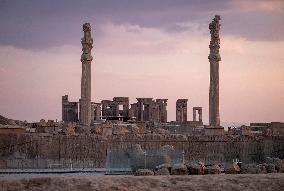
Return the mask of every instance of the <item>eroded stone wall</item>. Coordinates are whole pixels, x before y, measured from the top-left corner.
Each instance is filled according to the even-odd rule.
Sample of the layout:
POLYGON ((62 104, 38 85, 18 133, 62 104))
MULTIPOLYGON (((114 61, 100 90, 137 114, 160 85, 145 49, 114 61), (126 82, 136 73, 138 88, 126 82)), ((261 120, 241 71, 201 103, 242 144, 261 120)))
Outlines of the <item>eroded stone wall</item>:
POLYGON ((140 144, 142 148, 148 150, 159 149, 164 145, 172 145, 176 150, 185 151, 185 160, 200 160, 208 162, 222 162, 231 161, 237 157, 240 161, 248 163, 253 162, 263 162, 267 156, 283 158, 284 142, 284 137, 280 136, 268 137, 239 137, 235 138, 226 136, 214 136, 192 137, 187 137, 183 135, 147 135, 139 137, 132 136, 116 137, 106 140, 94 135, 74 135, 70 136, 62 135, 14 134, 7 135, 0 135, 0 168, 42 168, 63 167, 67 168, 71 166, 74 167, 105 167, 108 149, 126 149, 131 148, 136 144, 140 144))

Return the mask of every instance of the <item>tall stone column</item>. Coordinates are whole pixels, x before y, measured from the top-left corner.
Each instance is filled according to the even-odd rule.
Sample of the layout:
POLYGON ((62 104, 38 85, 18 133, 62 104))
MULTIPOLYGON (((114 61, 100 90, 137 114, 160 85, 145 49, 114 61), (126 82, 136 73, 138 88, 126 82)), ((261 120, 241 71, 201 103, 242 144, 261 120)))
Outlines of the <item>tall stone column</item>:
POLYGON ((221 58, 219 53, 220 45, 220 40, 219 33, 221 24, 219 22, 221 19, 219 15, 215 15, 214 19, 213 20, 209 25, 210 32, 211 36, 211 39, 209 47, 210 49, 210 53, 208 57, 210 64, 210 80, 209 101, 209 125, 213 127, 219 127, 220 125, 219 104, 219 61, 221 61, 221 58))
POLYGON ((91 36, 91 27, 90 23, 84 23, 83 26, 84 36, 81 40, 82 48, 82 53, 81 57, 82 67, 81 88, 81 99, 79 100, 80 104, 80 115, 79 113, 80 124, 89 126, 91 123, 91 63, 93 59, 91 55, 91 50, 93 47, 93 40, 91 36))

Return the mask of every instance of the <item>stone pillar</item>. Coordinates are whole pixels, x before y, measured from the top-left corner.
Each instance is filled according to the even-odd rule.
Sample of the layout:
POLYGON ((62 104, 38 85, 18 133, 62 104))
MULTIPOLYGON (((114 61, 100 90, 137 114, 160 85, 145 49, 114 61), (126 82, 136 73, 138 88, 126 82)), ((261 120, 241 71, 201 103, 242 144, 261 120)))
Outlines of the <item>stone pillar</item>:
POLYGON ((137 121, 144 121, 143 114, 144 116, 143 107, 143 102, 139 99, 137 99, 138 101, 137 105, 138 103, 138 116, 137 121))
POLYGON ((198 111, 199 117, 199 121, 202 122, 202 108, 199 110, 198 111))
POLYGON ((193 107, 193 121, 196 121, 196 114, 198 111, 198 121, 201 122, 202 122, 202 107, 193 107))
POLYGON ((151 110, 150 104, 145 104, 144 102, 144 109, 143 114, 144 112, 143 120, 146 121, 150 121, 150 108, 151 110))
POLYGON ((92 121, 91 120, 92 124, 95 120, 100 120, 101 118, 101 105, 100 103, 96 103, 92 102, 91 104, 92 112, 91 111, 92 121))
POLYGON ((131 104, 131 106, 129 112, 129 117, 132 118, 136 118, 137 121, 138 119, 138 103, 135 103, 131 104))
POLYGON ((181 122, 186 122, 187 120, 187 105, 188 99, 178 99, 176 102, 176 121, 181 122))
POLYGON ((196 111, 193 107, 193 121, 196 121, 196 111))
POLYGON ((212 22, 209 25, 210 32, 211 36, 211 39, 209 47, 210 49, 210 53, 208 57, 210 64, 210 80, 209 101, 209 125, 212 127, 219 127, 220 125, 219 104, 219 61, 221 61, 221 58, 219 53, 220 45, 220 39, 219 35, 220 27, 221 24, 219 22, 221 19, 219 15, 216 15, 212 22))
POLYGON ((167 121, 167 103, 168 99, 156 99, 156 102, 159 106, 159 122, 162 123, 166 123, 167 121))
POLYGON ((67 120, 68 122, 68 116, 67 118, 68 112, 66 110, 66 109, 65 105, 68 104, 69 100, 68 102, 68 95, 64 95, 63 97, 62 95, 62 121, 66 122, 67 120))
POLYGON ((88 126, 91 124, 91 63, 93 59, 91 55, 91 50, 93 47, 93 40, 91 36, 91 28, 90 23, 85 23, 83 26, 84 36, 81 40, 82 48, 82 53, 81 57, 82 67, 81 88, 81 99, 79 100, 80 104, 80 124, 88 126))

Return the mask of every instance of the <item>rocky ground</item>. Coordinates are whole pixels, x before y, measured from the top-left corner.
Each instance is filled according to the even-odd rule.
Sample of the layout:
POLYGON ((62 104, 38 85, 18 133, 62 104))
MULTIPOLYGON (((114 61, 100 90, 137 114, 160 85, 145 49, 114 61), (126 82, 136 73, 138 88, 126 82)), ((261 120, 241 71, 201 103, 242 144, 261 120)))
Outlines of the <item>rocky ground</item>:
POLYGON ((205 190, 207 191, 212 190, 239 190, 243 191, 250 190, 257 190, 255 191, 268 190, 283 190, 284 186, 284 173, 270 174, 239 174, 233 175, 223 174, 215 175, 167 176, 87 176, 83 177, 73 176, 69 177, 59 176, 55 176, 22 178, 0 177, 0 191, 25 191, 29 190, 34 191, 38 191, 42 190, 49 191, 61 190, 68 191, 82 190, 86 191, 91 190, 105 191, 118 190, 124 191, 145 190, 162 190, 160 191, 173 190, 177 191, 182 190, 194 190, 198 191, 205 190))

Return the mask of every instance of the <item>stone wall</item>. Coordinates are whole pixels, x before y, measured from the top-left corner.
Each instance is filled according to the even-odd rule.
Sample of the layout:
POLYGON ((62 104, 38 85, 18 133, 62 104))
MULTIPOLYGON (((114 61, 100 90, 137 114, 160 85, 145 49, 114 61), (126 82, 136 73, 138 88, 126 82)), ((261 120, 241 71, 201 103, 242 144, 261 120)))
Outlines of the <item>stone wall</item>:
POLYGON ((188 137, 181 135, 141 135, 141 137, 130 136, 116 137, 107 140, 95 135, 74 135, 70 136, 62 135, 34 134, 6 134, 0 136, 0 168, 50 168, 54 167, 69 168, 72 163, 72 167, 105 167, 108 149, 126 149, 131 148, 136 144, 140 144, 143 149, 151 150, 158 149, 164 145, 172 145, 176 150, 185 151, 185 160, 202 160, 208 162, 222 162, 231 161, 237 157, 240 161, 248 163, 253 162, 263 162, 267 156, 284 158, 284 136, 264 137, 244 137, 214 136, 188 137))

